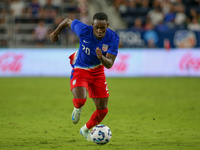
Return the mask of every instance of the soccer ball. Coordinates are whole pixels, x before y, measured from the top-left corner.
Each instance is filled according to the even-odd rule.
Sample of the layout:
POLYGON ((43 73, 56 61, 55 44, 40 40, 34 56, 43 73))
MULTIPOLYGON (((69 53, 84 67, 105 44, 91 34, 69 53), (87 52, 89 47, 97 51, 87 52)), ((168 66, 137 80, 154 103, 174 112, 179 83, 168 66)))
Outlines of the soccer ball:
POLYGON ((112 136, 110 128, 108 126, 101 124, 96 126, 92 129, 91 133, 91 137, 94 143, 102 145, 107 144, 110 140, 112 136))

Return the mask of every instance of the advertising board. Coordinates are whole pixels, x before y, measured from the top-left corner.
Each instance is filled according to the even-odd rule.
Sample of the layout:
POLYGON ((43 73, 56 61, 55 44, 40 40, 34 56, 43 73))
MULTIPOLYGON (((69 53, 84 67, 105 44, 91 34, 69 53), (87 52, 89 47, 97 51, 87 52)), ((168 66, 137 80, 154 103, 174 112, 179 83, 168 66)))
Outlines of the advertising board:
MULTIPOLYGON (((112 68, 110 69, 105 69, 106 77, 154 77, 158 76, 163 77, 179 76, 200 77, 200 49, 175 49, 170 51, 166 51, 163 49, 140 49, 136 50, 130 49, 119 49, 118 55, 112 68)), ((22 49, 7 49, 3 50, 0 50, 0 77, 13 77, 17 76, 22 77, 46 77, 50 76, 55 77, 69 77, 71 74, 71 69, 70 63, 69 56, 77 50, 75 49, 22 49)))

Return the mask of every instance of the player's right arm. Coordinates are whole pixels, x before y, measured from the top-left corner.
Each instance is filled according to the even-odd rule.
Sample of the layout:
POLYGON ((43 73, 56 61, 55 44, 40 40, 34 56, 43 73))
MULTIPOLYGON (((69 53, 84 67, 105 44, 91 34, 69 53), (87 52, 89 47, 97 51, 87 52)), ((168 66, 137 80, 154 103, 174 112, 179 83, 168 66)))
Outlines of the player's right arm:
POLYGON ((67 18, 63 20, 58 26, 50 35, 50 39, 53 44, 54 42, 58 41, 59 37, 60 36, 58 36, 61 31, 68 26, 71 28, 71 23, 72 23, 74 19, 70 18, 67 18))

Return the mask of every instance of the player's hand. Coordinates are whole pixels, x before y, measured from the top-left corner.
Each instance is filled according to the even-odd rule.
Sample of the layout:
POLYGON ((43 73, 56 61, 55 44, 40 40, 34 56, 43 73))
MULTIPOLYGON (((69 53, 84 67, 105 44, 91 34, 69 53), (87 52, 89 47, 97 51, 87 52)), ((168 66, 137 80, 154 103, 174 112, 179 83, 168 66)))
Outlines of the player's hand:
POLYGON ((59 37, 59 35, 56 35, 54 32, 50 34, 50 39, 53 44, 55 42, 58 41, 59 37))
POLYGON ((101 48, 100 50, 98 46, 95 51, 96 51, 97 57, 100 58, 102 57, 102 53, 101 48))

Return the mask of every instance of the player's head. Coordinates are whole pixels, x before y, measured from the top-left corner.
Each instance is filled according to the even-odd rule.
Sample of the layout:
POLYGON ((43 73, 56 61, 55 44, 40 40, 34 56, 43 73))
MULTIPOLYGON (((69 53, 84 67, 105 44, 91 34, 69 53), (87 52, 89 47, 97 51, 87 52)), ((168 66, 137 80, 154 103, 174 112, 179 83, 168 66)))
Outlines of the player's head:
POLYGON ((93 33, 95 37, 99 40, 100 40, 104 37, 106 33, 106 29, 107 29, 109 25, 108 20, 108 18, 106 14, 102 12, 100 12, 96 13, 93 17, 93 21, 92 23, 93 29, 93 33))

